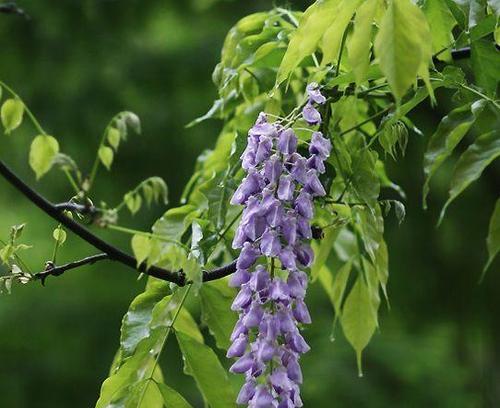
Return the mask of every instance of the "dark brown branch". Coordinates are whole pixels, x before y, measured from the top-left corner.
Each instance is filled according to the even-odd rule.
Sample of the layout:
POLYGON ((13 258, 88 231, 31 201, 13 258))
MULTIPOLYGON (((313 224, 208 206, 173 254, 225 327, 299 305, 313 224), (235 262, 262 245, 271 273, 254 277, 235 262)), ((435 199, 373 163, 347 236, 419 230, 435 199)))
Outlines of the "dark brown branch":
POLYGON ((78 213, 82 215, 88 215, 93 216, 97 214, 102 212, 102 210, 92 205, 84 205, 71 202, 65 202, 63 203, 54 204, 54 207, 61 211, 72 211, 78 213))
MULTIPOLYGON (((0 174, 14 187, 49 216, 57 221, 84 240, 107 255, 108 259, 119 262, 135 270, 150 276, 182 286, 186 284, 185 276, 182 271, 173 272, 156 266, 147 267, 144 263, 137 267, 135 258, 129 254, 103 240, 78 223, 64 215, 64 210, 51 203, 21 180, 15 173, 8 168, 4 162, 0 160, 0 174)), ((218 279, 231 274, 236 270, 236 265, 234 261, 233 263, 210 271, 204 271, 203 276, 205 281, 218 279)))
POLYGON ((108 255, 104 253, 84 258, 80 260, 65 264, 64 265, 56 266, 51 262, 47 262, 45 270, 41 272, 34 275, 34 279, 41 280, 43 286, 48 276, 58 276, 62 275, 66 271, 80 267, 86 265, 92 264, 99 261, 109 259, 108 255))

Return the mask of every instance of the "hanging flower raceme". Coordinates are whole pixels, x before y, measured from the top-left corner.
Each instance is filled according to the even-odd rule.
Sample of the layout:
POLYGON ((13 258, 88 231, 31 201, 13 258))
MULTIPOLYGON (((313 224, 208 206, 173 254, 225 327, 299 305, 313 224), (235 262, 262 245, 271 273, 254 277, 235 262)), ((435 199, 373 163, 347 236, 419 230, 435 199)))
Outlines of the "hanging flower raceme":
MULTIPOLYGON (((242 248, 237 263, 237 270, 230 280, 231 286, 240 288, 231 308, 240 314, 231 337, 232 344, 227 353, 228 357, 237 359, 230 369, 233 373, 245 374, 246 380, 236 402, 254 408, 289 408, 302 406, 299 387, 302 382, 302 375, 299 363, 300 355, 308 351, 309 347, 299 331, 299 325, 312 323, 304 298, 309 278, 302 269, 310 266, 313 260, 313 252, 308 242, 312 236, 310 221, 313 216, 313 197, 326 195, 318 176, 325 171, 324 162, 331 151, 331 143, 319 132, 313 132, 309 147, 309 157, 305 157, 298 152, 298 140, 293 130, 276 123, 270 123, 262 112, 248 134, 248 145, 242 156, 242 166, 247 174, 233 196, 230 203, 244 206, 241 220, 233 241, 233 248, 242 248)), ((326 102, 315 83, 307 87, 309 99, 302 113, 305 120, 311 124, 320 123, 321 116, 314 106, 326 102)))

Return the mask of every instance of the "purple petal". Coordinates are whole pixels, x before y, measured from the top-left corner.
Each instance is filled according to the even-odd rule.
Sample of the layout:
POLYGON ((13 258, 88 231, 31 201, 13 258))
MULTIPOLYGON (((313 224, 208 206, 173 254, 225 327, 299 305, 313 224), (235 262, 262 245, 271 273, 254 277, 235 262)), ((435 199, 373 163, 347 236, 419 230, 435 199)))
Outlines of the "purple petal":
POLYGON ((279 177, 281 174, 283 166, 281 162, 277 156, 273 155, 265 164, 264 171, 264 175, 267 180, 271 183, 275 183, 278 181, 279 177))
POLYGON ((258 385, 255 394, 251 401, 251 408, 273 408, 274 399, 269 391, 266 386, 262 385, 258 385))
POLYGON ((290 128, 282 132, 279 137, 278 144, 278 148, 280 152, 286 155, 289 155, 296 152, 297 146, 297 138, 292 129, 290 128))
POLYGON ((255 262, 259 255, 258 251, 248 242, 245 242, 242 249, 237 261, 237 269, 248 269, 255 262))
POLYGON ((239 269, 231 276, 231 277, 229 281, 229 286, 232 287, 239 287, 249 281, 251 276, 249 272, 247 270, 239 269))
POLYGON ((282 248, 281 254, 280 252, 279 258, 284 268, 288 269, 289 270, 295 270, 296 268, 296 257, 291 247, 287 247, 283 249, 282 248))
POLYGON ((306 187, 307 189, 312 195, 317 196, 325 196, 326 192, 318 177, 316 170, 312 169, 311 169, 307 172, 306 179, 306 187))
POLYGON ((248 344, 248 340, 246 335, 242 334, 237 338, 229 348, 226 355, 229 358, 239 357, 243 356, 246 350, 248 344))
POLYGON ((320 132, 314 132, 312 135, 309 148, 309 152, 312 154, 317 155, 323 160, 325 160, 329 157, 332 147, 331 141, 328 139, 323 137, 323 134, 320 132))
POLYGON ((230 367, 229 371, 233 373, 244 373, 251 369, 254 362, 253 357, 251 353, 247 353, 241 357, 230 367))
POLYGON ((255 394, 256 389, 256 385, 255 381, 251 380, 248 380, 242 387, 237 398, 237 404, 239 404, 243 405, 248 403, 252 398, 255 394))
POLYGON ((303 244, 298 247, 297 247, 295 252, 297 257, 297 259, 300 263, 306 267, 310 266, 312 264, 314 257, 314 253, 310 245, 306 244, 303 244))
POLYGON ((277 194, 279 199, 283 201, 288 201, 292 200, 294 194, 295 188, 295 186, 290 175, 284 175, 280 177, 280 179, 278 188, 278 192, 277 194))
POLYGON ((304 120, 310 125, 315 125, 321 123, 321 116, 318 110, 309 102, 308 102, 304 108, 303 107, 302 113, 304 120))
POLYGON ((277 236, 275 232, 271 230, 267 230, 262 236, 260 247, 263 254, 267 256, 277 257, 281 249, 280 241, 277 236))
POLYGON ((309 99, 318 104, 323 104, 326 102, 326 98, 323 96, 319 90, 319 85, 315 82, 311 82, 313 83, 308 84, 306 88, 306 89, 309 99))
POLYGON ((293 314, 297 321, 301 322, 299 323, 310 324, 311 322, 311 318, 308 309, 306 305, 302 299, 298 299, 295 304, 295 307, 293 311, 293 314))
POLYGON ((311 219, 313 216, 313 208, 312 199, 311 195, 304 191, 302 191, 298 196, 296 200, 295 201, 295 208, 299 214, 308 219, 311 219))

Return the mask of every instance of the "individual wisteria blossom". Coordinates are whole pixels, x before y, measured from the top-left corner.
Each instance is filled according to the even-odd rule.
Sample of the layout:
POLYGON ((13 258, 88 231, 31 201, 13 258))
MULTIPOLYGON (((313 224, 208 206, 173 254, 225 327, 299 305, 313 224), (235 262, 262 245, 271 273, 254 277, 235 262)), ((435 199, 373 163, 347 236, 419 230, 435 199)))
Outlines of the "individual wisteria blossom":
POLYGON ((308 100, 302 111, 303 118, 307 123, 311 125, 315 125, 321 123, 321 116, 319 112, 314 105, 315 104, 321 105, 325 103, 326 99, 321 93, 319 89, 319 85, 313 81, 306 87, 306 91, 308 96, 308 100))
MULTIPOLYGON (((308 351, 309 347, 300 332, 299 325, 311 323, 311 318, 304 299, 309 278, 303 270, 312 264, 313 252, 308 242, 312 236, 310 221, 313 216, 313 198, 326 194, 318 176, 325 171, 324 162, 330 154, 331 144, 320 132, 313 132, 309 146, 309 153, 307 158, 298 152, 298 140, 293 130, 276 123, 269 123, 265 114, 261 113, 253 127, 249 130, 247 147, 242 156, 242 166, 247 174, 232 197, 231 204, 245 206, 232 246, 241 250, 237 263, 237 270, 230 280, 230 285, 239 289, 231 308, 240 314, 231 337, 232 344, 227 353, 228 358, 238 358, 230 368, 231 372, 244 374, 246 380, 237 398, 237 403, 253 408, 289 408, 302 406, 299 387, 302 382, 302 374, 299 363, 300 355, 308 351)), ((321 119, 314 105, 326 102, 315 83, 307 87, 311 113, 309 123, 318 123, 321 119)))

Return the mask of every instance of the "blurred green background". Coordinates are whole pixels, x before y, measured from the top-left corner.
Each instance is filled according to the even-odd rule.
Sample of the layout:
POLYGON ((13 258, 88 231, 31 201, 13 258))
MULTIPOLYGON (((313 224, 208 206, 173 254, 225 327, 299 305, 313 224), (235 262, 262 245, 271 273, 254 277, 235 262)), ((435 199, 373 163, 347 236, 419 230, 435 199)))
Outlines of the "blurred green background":
MULTIPOLYGON (((164 177, 169 186, 172 205, 176 205, 198 154, 213 144, 221 124, 213 121, 188 130, 183 125, 206 111, 217 94, 210 78, 226 33, 238 19, 251 12, 270 8, 270 1, 164 0, 26 0, 17 2, 32 18, 0 14, 0 78, 12 86, 34 111, 47 131, 58 138, 64 151, 76 158, 84 170, 90 168, 103 129, 114 114, 124 109, 136 112, 143 121, 143 136, 134 137, 122 146, 111 174, 101 170, 94 196, 115 205, 124 193, 150 174, 164 177)), ((320 286, 312 285, 308 298, 314 322, 305 334, 313 350, 303 358, 304 376, 303 396, 306 407, 500 407, 500 277, 497 259, 482 285, 476 284, 486 257, 485 240, 488 222, 500 184, 500 168, 494 166, 449 209, 448 216, 438 230, 435 226, 438 212, 445 198, 452 164, 438 174, 428 212, 421 210, 422 156, 425 141, 413 134, 405 158, 389 164, 390 176, 407 191, 407 219, 400 227, 392 217, 388 219, 386 236, 390 251, 391 276, 389 286, 392 309, 382 311, 381 328, 364 354, 365 377, 357 378, 355 358, 339 329, 331 336, 332 310, 320 286)), ((14 288, 14 294, 0 296, 0 407, 93 407, 118 344, 121 319, 133 297, 142 290, 145 283, 121 265, 101 263, 49 280, 45 288, 34 285, 14 288)), ((38 271, 51 256, 53 222, 0 179, 0 238, 7 239, 10 224, 28 222, 23 241, 36 245, 27 255, 30 267, 38 271)), ((35 130, 26 125, 9 137, 1 135, 0 156, 33 186, 36 182, 27 164, 28 147, 35 130)), ((192 379, 182 374, 182 363, 175 341, 169 341, 162 362, 167 382, 183 393, 197 407, 203 406, 192 379)), ((440 94, 441 105, 433 112, 427 104, 413 116, 428 137, 450 105, 449 95, 440 94)), ((61 174, 53 172, 35 186, 54 202, 67 200, 71 193, 61 174)), ((59 262, 70 261, 96 252, 72 234, 60 253, 59 262)), ((122 217, 122 225, 145 229, 166 209, 156 207, 132 217, 122 217)), ((127 249, 129 237, 102 231, 98 234, 127 249)), ((308 2, 294 1, 290 6, 300 9, 308 2)))

